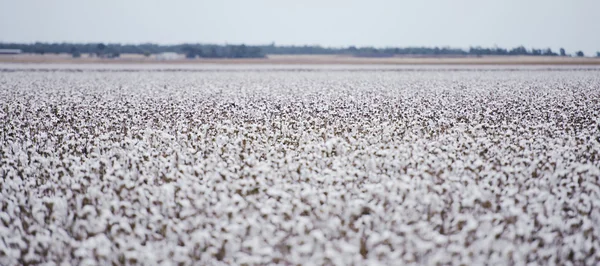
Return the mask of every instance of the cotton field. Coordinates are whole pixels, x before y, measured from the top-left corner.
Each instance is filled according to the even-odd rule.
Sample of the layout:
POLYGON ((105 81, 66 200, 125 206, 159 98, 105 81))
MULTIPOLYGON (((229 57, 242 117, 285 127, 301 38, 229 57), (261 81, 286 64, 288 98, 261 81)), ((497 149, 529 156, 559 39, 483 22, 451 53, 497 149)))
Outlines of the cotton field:
POLYGON ((3 65, 0 69, 0 265, 411 265, 484 265, 524 265, 529 263, 555 265, 592 265, 600 263, 600 68, 496 68, 459 67, 415 68, 331 67, 158 69, 154 68, 43 68, 3 65))

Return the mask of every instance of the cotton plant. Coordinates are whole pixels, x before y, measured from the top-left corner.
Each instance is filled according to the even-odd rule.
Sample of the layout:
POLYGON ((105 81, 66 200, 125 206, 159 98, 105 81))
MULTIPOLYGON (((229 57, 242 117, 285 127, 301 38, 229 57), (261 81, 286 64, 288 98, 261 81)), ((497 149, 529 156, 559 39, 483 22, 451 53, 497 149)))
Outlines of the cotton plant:
POLYGON ((384 70, 331 68, 308 71, 282 70, 214 70, 162 71, 151 69, 100 71, 89 67, 77 72, 60 69, 33 71, 26 68, 0 74, 0 265, 53 264, 100 265, 208 265, 305 264, 309 265, 470 264, 594 264, 598 262, 600 213, 596 207, 600 202, 600 91, 597 70, 483 69, 384 70))

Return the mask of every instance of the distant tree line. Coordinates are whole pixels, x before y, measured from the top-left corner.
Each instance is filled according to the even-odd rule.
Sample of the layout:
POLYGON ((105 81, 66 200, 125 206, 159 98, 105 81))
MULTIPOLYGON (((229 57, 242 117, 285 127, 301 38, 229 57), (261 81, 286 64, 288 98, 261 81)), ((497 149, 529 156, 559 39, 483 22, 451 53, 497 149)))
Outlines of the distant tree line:
POLYGON ((261 58, 265 57, 265 55, 260 48, 255 46, 237 45, 216 45, 184 44, 183 46, 175 50, 175 52, 181 53, 185 54, 187 58, 193 58, 197 57, 204 58, 261 58))
MULTIPOLYGON (((502 56, 515 55, 538 56, 570 56, 563 47, 556 53, 551 48, 539 49, 534 48, 528 49, 523 46, 516 47, 511 49, 500 48, 496 47, 492 48, 476 47, 472 47, 467 50, 458 48, 444 47, 391 47, 385 48, 363 47, 358 48, 354 46, 343 48, 327 48, 319 46, 276 46, 272 44, 267 46, 258 46, 267 54, 343 54, 367 57, 415 56, 502 56)), ((578 50, 575 55, 583 57, 584 53, 578 50)), ((600 51, 597 55, 600 56, 600 51)))
POLYGON ((169 52, 184 54, 189 58, 201 57, 206 58, 263 58, 265 55, 258 46, 235 45, 188 44, 168 45, 162 45, 149 43, 145 44, 114 44, 92 43, 42 43, 38 42, 33 44, 13 43, 0 43, 0 49, 19 49, 24 53, 49 54, 55 54, 68 53, 73 55, 73 57, 81 57, 82 54, 106 58, 113 58, 118 57, 122 54, 141 54, 147 56, 154 54, 169 52))
MULTIPOLYGON (((110 58, 118 57, 122 54, 141 54, 148 56, 155 54, 169 52, 183 54, 188 58, 261 58, 268 54, 314 54, 319 55, 332 54, 349 55, 361 57, 423 56, 503 56, 516 55, 539 56, 571 56, 562 48, 556 52, 548 48, 544 49, 528 48, 521 46, 510 49, 496 47, 492 48, 478 47, 472 47, 467 50, 448 47, 391 47, 387 48, 359 47, 352 46, 341 48, 332 48, 315 45, 293 46, 260 45, 256 46, 238 45, 192 44, 162 45, 149 43, 143 44, 114 44, 92 43, 44 43, 39 42, 30 44, 18 43, 0 43, 0 49, 20 49, 25 53, 50 54, 70 53, 75 57, 80 57, 84 54, 97 57, 110 58)), ((577 50, 574 55, 583 57, 584 53, 577 50)), ((600 51, 596 55, 600 57, 600 51)))
POLYGON ((269 54, 320 54, 324 55, 329 54, 351 55, 363 57, 388 57, 398 55, 451 55, 464 56, 469 54, 468 52, 461 49, 444 47, 443 48, 415 47, 393 47, 387 48, 359 47, 351 46, 344 48, 330 48, 318 46, 277 46, 273 45, 259 46, 264 53, 269 54))

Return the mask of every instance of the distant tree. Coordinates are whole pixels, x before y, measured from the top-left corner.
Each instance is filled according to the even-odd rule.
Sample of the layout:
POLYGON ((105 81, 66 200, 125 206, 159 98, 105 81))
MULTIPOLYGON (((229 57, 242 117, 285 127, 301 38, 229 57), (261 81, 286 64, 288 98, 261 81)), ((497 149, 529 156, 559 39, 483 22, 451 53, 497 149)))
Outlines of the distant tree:
POLYGON ((76 47, 72 46, 74 47, 71 47, 70 52, 73 58, 80 58, 81 56, 81 54, 76 47))
POLYGON ((238 58, 242 58, 247 57, 248 53, 248 49, 247 49, 246 45, 242 44, 242 45, 236 47, 236 54, 235 52, 234 57, 238 58))
POLYGON ((566 53, 564 48, 560 48, 560 52, 559 50, 560 56, 566 56, 566 53))
POLYGON ((596 57, 600 57, 600 52, 597 52, 596 55, 596 57))
POLYGON ((191 59, 192 59, 196 58, 198 54, 198 50, 197 48, 190 45, 186 45, 181 49, 185 54, 186 58, 191 59))
POLYGON ((578 57, 584 57, 584 53, 581 51, 577 51, 576 54, 578 57))
POLYGON ((520 47, 516 47, 510 50, 509 53, 511 55, 527 55, 529 54, 526 48, 522 46, 518 46, 520 47))
POLYGON ((148 51, 144 51, 143 54, 145 57, 150 57, 151 53, 148 51))
POLYGON ((508 53, 509 52, 505 49, 497 47, 495 47, 494 51, 492 53, 496 55, 507 55, 508 53))
POLYGON ((557 54, 553 52, 550 48, 547 48, 543 53, 543 55, 548 56, 556 56, 557 54))
POLYGON ((102 43, 99 43, 96 47, 96 53, 98 57, 104 56, 103 55, 106 48, 106 45, 102 43))
POLYGON ((211 46, 209 49, 209 51, 206 57, 213 58, 219 57, 217 49, 215 46, 211 46))

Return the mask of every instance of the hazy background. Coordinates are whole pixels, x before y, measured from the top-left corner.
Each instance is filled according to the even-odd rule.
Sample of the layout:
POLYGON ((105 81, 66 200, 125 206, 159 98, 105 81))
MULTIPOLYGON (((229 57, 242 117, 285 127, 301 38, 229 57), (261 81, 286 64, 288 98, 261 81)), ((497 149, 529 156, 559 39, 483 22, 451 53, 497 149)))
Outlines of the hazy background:
POLYGON ((272 43, 288 45, 316 44, 336 47, 353 45, 382 47, 389 46, 449 46, 463 48, 480 45, 488 47, 496 45, 507 48, 519 46, 557 49, 563 46, 567 51, 582 50, 587 54, 594 54, 600 50, 600 0, 508 0, 498 1, 454 0, 397 1, 375 0, 368 1, 338 0, 323 1, 311 0, 297 1, 255 0, 251 1, 233 0, 204 1, 182 0, 173 1, 133 0, 120 1, 114 0, 92 1, 62 0, 45 1, 39 0, 0 0, 0 42, 105 42, 136 43, 151 42, 163 44, 190 42, 225 44, 267 44, 272 43))

